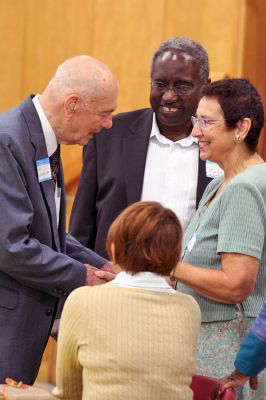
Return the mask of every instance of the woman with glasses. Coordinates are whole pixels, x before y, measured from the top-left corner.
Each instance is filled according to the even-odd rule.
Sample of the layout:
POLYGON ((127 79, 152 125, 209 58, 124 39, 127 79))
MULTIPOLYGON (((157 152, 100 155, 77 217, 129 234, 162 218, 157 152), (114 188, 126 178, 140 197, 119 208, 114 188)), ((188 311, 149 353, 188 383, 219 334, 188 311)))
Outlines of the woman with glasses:
MULTIPOLYGON (((257 152, 258 139, 264 122, 263 106, 257 90, 245 79, 226 79, 209 84, 203 89, 196 115, 192 120, 194 126, 192 135, 198 139, 201 159, 217 163, 224 171, 224 175, 213 180, 206 189, 197 211, 185 233, 182 262, 178 264, 174 272, 177 283, 177 290, 192 295, 201 307, 202 322, 198 348, 198 374, 221 377, 232 370, 235 356, 240 345, 258 313, 266 295, 266 164, 257 152)), ((266 380, 262 375, 260 387, 255 393, 247 385, 239 389, 238 399, 266 399, 266 390, 263 384, 266 380)))
POLYGON ((68 297, 63 312, 59 332, 57 363, 57 387, 54 392, 59 398, 67 400, 114 400, 118 399, 141 400, 192 400, 192 392, 189 387, 195 369, 196 347, 200 324, 200 312, 196 301, 191 297, 175 291, 166 281, 164 276, 168 276, 180 259, 182 235, 181 225, 174 212, 155 202, 136 202, 123 211, 111 225, 107 239, 107 250, 117 274, 115 279, 107 284, 98 286, 81 288, 75 291, 68 297))

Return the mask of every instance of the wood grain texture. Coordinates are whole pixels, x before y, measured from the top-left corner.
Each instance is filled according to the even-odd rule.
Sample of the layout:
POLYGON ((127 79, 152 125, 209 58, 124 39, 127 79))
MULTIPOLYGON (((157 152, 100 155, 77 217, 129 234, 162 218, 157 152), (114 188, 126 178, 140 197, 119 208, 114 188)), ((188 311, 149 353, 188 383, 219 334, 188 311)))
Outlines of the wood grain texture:
POLYGON ((23 94, 26 95, 30 92, 40 92, 42 91, 60 63, 70 57, 81 54, 90 54, 92 35, 91 29, 93 16, 93 0, 25 0, 27 20, 25 26, 25 59, 23 69, 23 94))
POLYGON ((23 83, 22 71, 22 67, 25 61, 25 51, 24 53, 25 37, 24 31, 25 23, 25 10, 21 1, 13 0, 0 0, 0 35, 1 39, 0 46, 0 75, 1 79, 0 90, 0 111, 5 110, 18 103, 22 98, 22 91, 21 91, 23 83))
MULTIPOLYGON (((266 2, 263 0, 247 0, 246 5, 246 26, 244 40, 245 45, 243 49, 243 63, 242 74, 250 80, 257 88, 261 95, 265 111, 266 99, 266 75, 265 71, 266 59, 266 54, 265 50, 266 46, 266 2)), ((266 129, 264 126, 259 143, 259 151, 266 161, 266 129)))
POLYGON ((93 43, 92 47, 94 56, 100 59, 112 68, 119 80, 119 98, 117 112, 145 107, 149 106, 149 74, 151 57, 154 51, 162 39, 162 32, 164 1, 160 0, 153 1, 149 0, 118 0, 114 1, 106 0, 95 1, 95 13, 93 43))
POLYGON ((243 34, 243 30, 245 1, 241 0, 222 0, 218 1, 202 0, 165 0, 164 38, 175 36, 180 36, 189 37, 198 41, 203 45, 209 54, 211 74, 211 78, 214 79, 227 75, 232 77, 241 74, 241 66, 239 62, 242 49, 241 43, 239 39, 239 31, 243 34))

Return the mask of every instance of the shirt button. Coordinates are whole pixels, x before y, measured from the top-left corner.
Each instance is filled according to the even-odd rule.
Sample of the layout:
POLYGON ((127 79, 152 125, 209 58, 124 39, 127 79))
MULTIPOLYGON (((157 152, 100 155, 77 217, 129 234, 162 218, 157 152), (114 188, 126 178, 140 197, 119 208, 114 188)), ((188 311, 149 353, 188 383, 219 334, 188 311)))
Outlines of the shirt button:
POLYGON ((53 313, 53 312, 50 308, 48 311, 47 309, 45 313, 47 316, 51 316, 53 313))

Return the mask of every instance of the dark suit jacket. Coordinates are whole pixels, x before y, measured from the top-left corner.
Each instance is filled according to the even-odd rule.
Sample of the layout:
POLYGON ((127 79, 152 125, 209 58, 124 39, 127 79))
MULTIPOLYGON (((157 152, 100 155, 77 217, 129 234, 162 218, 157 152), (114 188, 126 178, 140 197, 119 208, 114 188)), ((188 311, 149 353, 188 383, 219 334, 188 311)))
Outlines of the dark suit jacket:
MULTIPOLYGON (((140 200, 141 196, 147 151, 152 124, 153 109, 142 109, 131 112, 119 114, 113 118, 113 125, 111 129, 103 129, 97 134, 93 138, 84 149, 83 168, 72 212, 70 223, 70 233, 86 246, 96 250, 99 254, 106 255, 105 245, 108 228, 119 213, 130 204, 140 200)), ((199 159, 199 169, 197 187, 197 205, 210 179, 206 177, 206 170, 205 163, 199 159)))
POLYGON ((59 300, 63 301, 72 290, 84 284, 86 276, 85 261, 99 267, 106 263, 104 259, 87 249, 65 232, 65 194, 62 170, 60 165, 59 184, 62 189, 60 212, 60 223, 57 229, 53 180, 38 183, 36 161, 48 157, 44 137, 39 119, 30 97, 19 106, 0 116, 0 383, 8 376, 31 384, 36 377, 57 309, 59 300))

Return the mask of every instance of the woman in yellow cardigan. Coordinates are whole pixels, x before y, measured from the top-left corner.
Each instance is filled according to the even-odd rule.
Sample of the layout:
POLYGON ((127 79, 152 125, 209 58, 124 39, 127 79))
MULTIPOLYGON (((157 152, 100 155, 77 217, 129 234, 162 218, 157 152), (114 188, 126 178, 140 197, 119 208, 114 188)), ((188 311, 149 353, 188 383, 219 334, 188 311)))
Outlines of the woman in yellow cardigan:
POLYGON ((127 399, 134 400, 192 400, 193 394, 189 387, 192 376, 195 372, 195 361, 196 345, 200 324, 200 313, 198 305, 192 297, 176 292, 167 282, 164 277, 169 275, 179 261, 181 248, 182 231, 179 221, 172 211, 155 202, 138 202, 125 209, 112 224, 107 239, 107 249, 117 274, 115 280, 100 286, 78 288, 70 295, 64 307, 59 332, 56 379, 57 383, 54 393, 58 398, 68 400, 123 400, 127 399))

